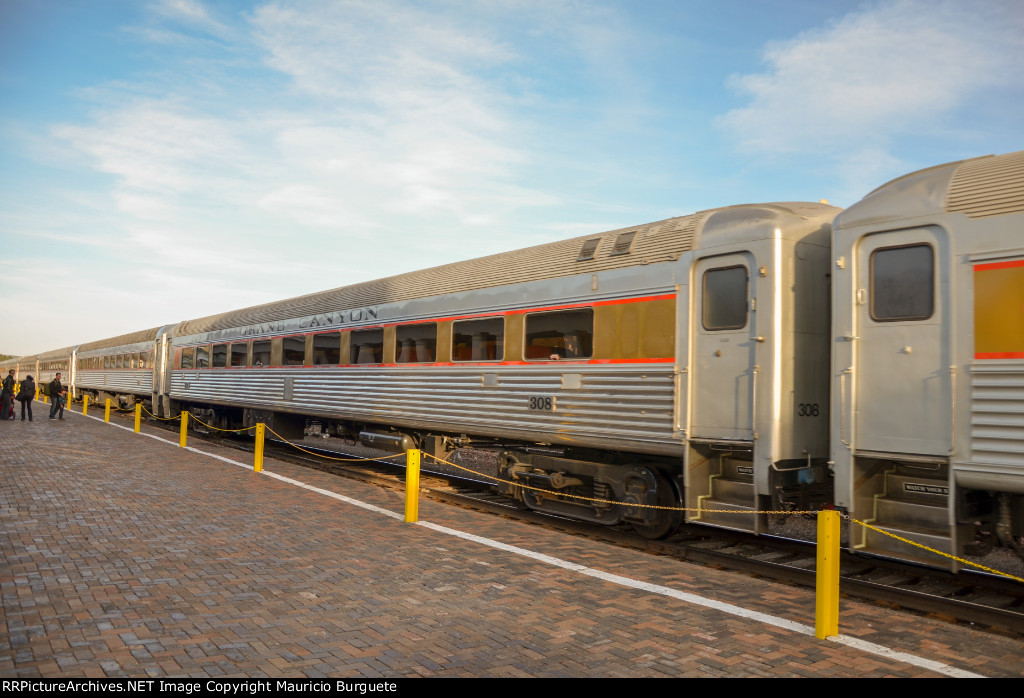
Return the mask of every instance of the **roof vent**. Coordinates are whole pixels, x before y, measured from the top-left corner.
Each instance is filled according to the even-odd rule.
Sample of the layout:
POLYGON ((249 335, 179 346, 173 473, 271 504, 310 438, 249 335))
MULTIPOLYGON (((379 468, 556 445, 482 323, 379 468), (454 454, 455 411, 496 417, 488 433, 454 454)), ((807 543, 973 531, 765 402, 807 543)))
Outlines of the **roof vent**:
POLYGON ((630 232, 622 233, 617 236, 614 246, 609 256, 615 256, 629 254, 638 231, 632 231, 630 232))
POLYGON ((597 248, 598 248, 603 238, 594 238, 584 242, 577 258, 576 262, 593 260, 595 257, 597 248))

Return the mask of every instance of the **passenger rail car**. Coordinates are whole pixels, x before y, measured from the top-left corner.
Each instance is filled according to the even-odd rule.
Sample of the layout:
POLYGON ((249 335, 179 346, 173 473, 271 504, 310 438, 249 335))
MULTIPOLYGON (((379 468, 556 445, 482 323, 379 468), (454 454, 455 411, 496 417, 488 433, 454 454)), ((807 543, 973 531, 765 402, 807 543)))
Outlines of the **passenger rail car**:
MULTIPOLYGON (((821 202, 733 206, 459 263, 193 320, 34 357, 34 369, 48 382, 54 361, 69 360, 76 390, 151 400, 154 413, 171 417, 184 408, 215 427, 234 428, 266 421, 281 436, 341 435, 395 451, 417 446, 440 458, 465 445, 498 449, 502 491, 537 510, 608 524, 626 522, 648 537, 664 535, 684 520, 761 534, 770 524, 758 511, 836 506, 881 529, 956 554, 979 555, 996 544, 1024 552, 1024 188, 1024 152, 941 165, 887 183, 844 212, 821 202), (686 505, 685 516, 636 504, 686 505)), ((921 559, 918 550, 857 526, 851 547, 896 558, 921 559)))
POLYGON ((162 328, 152 329, 77 346, 75 353, 75 388, 78 394, 88 394, 95 402, 111 399, 113 403, 123 407, 131 406, 139 398, 150 399, 157 387, 159 373, 155 370, 157 351, 157 337, 162 328))
MULTIPOLYGON (((616 502, 596 505, 557 495, 539 497, 515 485, 505 489, 534 509, 608 523, 627 521, 649 535, 662 535, 678 522, 670 513, 629 504, 681 504, 684 490, 703 508, 762 509, 799 478, 827 487, 827 355, 828 329, 827 285, 830 223, 838 209, 822 204, 774 204, 725 208, 460 263, 180 324, 173 332, 169 400, 202 410, 220 425, 270 420, 300 434, 306 417, 316 417, 321 428, 397 449, 416 443, 441 457, 458 445, 506 443, 500 471, 509 481, 616 502), (816 414, 794 419, 797 402, 820 406, 816 414)), ((762 519, 747 513, 713 520, 701 514, 693 518, 751 531, 763 530, 762 519)))
POLYGON ((70 395, 73 389, 74 381, 74 346, 39 354, 32 361, 33 366, 22 366, 19 362, 19 372, 23 375, 33 375, 42 394, 49 395, 49 383, 56 377, 57 373, 61 374, 62 385, 68 388, 70 395))
MULTIPOLYGON (((832 457, 836 475, 835 503, 876 527, 946 552, 980 552, 995 543, 1020 549, 1019 541, 1024 529, 1024 152, 948 164, 911 174, 880 187, 836 218, 834 236, 832 457)), ((856 548, 903 558, 919 558, 917 549, 862 527, 853 542, 856 548)))

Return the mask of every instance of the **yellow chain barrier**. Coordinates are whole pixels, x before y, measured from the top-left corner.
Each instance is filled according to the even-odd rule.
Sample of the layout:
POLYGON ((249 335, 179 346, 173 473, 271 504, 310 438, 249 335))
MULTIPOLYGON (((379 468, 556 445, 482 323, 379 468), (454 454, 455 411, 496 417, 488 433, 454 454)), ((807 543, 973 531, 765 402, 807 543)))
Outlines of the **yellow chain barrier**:
POLYGON ((190 415, 190 418, 194 421, 216 431, 236 433, 256 429, 256 424, 250 427, 238 429, 222 429, 214 427, 211 425, 207 424, 193 415, 190 415))
POLYGON ((143 406, 142 409, 145 412, 151 417, 158 420, 163 421, 168 421, 180 419, 181 413, 172 417, 162 418, 155 415, 148 410, 143 406))
POLYGON ((266 430, 285 443, 299 450, 312 455, 330 460, 354 462, 376 461, 388 458, 392 458, 398 456, 403 456, 404 452, 395 453, 384 456, 358 458, 354 457, 346 458, 341 458, 328 456, 308 450, 289 441, 277 433, 267 426, 266 430))
POLYGON ((684 511, 708 513, 776 514, 810 515, 819 513, 815 510, 799 510, 787 511, 765 510, 744 510, 740 512, 731 509, 726 510, 658 505, 652 505, 603 499, 583 496, 549 490, 543 488, 527 485, 476 471, 437 457, 430 454, 424 454, 439 463, 443 463, 452 467, 502 483, 529 490, 557 496, 563 498, 569 498, 583 501, 617 505, 631 507, 675 511, 684 511))
POLYGON ((871 530, 886 535, 899 541, 949 559, 954 560, 963 564, 1018 581, 1024 582, 1023 578, 975 563, 970 561, 938 550, 886 531, 871 525, 848 516, 844 515, 844 518, 871 530))
MULTIPOLYGON (((592 502, 653 509, 707 513, 760 514, 780 515, 785 514, 817 514, 817 511, 787 511, 765 510, 752 511, 720 510, 686 507, 674 507, 612 501, 553 491, 527 485, 479 472, 459 465, 445 459, 438 458, 430 454, 424 454, 438 462, 495 481, 526 489, 560 497, 592 502)), ((843 514, 844 518, 900 541, 961 563, 973 567, 1018 581, 1024 582, 1022 578, 951 555, 877 528, 843 514)))
MULTIPOLYGON (((747 510, 740 512, 729 509, 702 509, 698 507, 667 507, 663 505, 645 505, 564 492, 560 492, 524 484, 473 470, 428 453, 423 453, 430 459, 438 463, 481 477, 521 488, 565 498, 593 501, 593 503, 623 506, 641 509, 653 509, 677 512, 693 512, 709 514, 770 514, 774 515, 817 514, 814 510, 801 511, 747 510)), ((1024 582, 1024 578, 951 555, 873 526, 843 514, 843 518, 865 527, 939 556, 1004 577, 1024 582)), ((267 427, 267 431, 294 448, 329 461, 341 461, 349 463, 380 461, 404 454, 400 452, 370 457, 340 457, 312 451, 288 440, 280 434, 267 427)), ((218 429, 191 415, 189 417, 209 429, 222 432, 242 432, 256 429, 255 425, 241 429, 218 429)), ((143 405, 142 410, 149 416, 157 420, 176 420, 181 417, 181 413, 173 417, 158 417, 143 405)))

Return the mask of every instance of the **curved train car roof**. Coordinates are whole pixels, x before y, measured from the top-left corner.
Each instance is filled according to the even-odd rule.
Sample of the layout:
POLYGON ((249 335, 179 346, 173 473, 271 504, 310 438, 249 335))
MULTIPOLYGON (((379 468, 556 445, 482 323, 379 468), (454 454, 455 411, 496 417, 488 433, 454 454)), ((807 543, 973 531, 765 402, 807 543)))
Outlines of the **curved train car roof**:
POLYGON ((78 347, 78 352, 84 352, 99 349, 108 348, 139 343, 147 341, 155 341, 157 335, 162 326, 158 326, 147 330, 139 331, 101 340, 83 344, 78 347))
POLYGON ((1024 150, 1002 155, 990 155, 931 167, 899 177, 879 187, 851 206, 836 218, 835 225, 838 229, 920 216, 947 213, 961 213, 972 219, 1024 212, 1024 150))
POLYGON ((37 359, 41 361, 50 360, 63 359, 69 357, 75 348, 74 346, 70 346, 61 349, 53 350, 35 355, 35 357, 26 357, 37 359))
MULTIPOLYGON (((701 248, 702 237, 722 235, 724 230, 766 225, 793 217, 804 220, 831 219, 839 209, 825 204, 798 202, 785 202, 724 207, 650 223, 607 231, 407 273, 182 322, 175 329, 176 337, 386 303, 533 281, 676 260, 684 252, 701 248)), ((815 234, 827 245, 829 232, 826 224, 815 234)))

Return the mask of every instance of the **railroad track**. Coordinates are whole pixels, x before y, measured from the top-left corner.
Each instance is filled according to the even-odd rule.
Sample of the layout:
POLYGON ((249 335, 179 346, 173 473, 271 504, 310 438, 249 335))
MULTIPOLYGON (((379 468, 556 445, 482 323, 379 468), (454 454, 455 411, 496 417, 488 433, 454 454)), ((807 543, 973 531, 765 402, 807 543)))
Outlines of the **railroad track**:
MULTIPOLYGON (((813 588, 815 584, 816 553, 814 543, 765 535, 757 537, 730 531, 686 524, 668 539, 652 541, 635 535, 628 526, 603 527, 537 513, 493 492, 488 482, 435 471, 428 466, 421 469, 421 492, 432 499, 545 526, 570 534, 726 570, 736 571, 788 584, 813 588)), ((1024 584, 987 574, 965 571, 958 574, 842 551, 840 591, 844 596, 878 603, 1009 636, 1024 637, 1024 584)), ((326 461, 276 441, 267 440, 266 456, 384 487, 404 489, 404 464, 401 457, 374 458, 355 465, 326 461)), ((204 440, 251 453, 253 449, 250 441, 192 432, 204 440)), ((303 449, 337 457, 370 457, 304 444, 303 449)), ((152 421, 148 423, 176 431, 178 426, 152 421)), ((373 451, 363 446, 353 446, 350 450, 373 451)))

